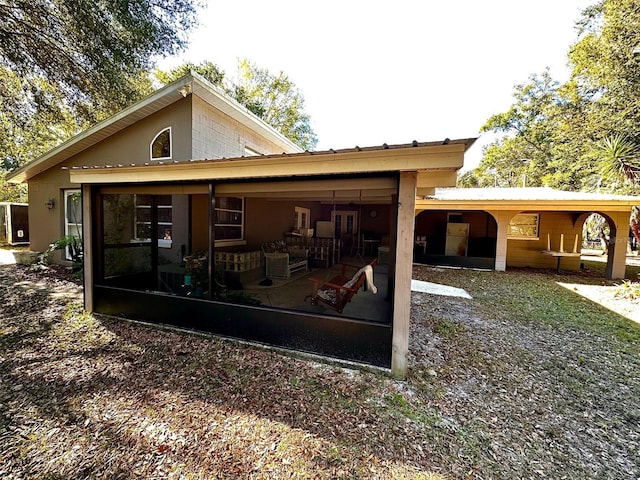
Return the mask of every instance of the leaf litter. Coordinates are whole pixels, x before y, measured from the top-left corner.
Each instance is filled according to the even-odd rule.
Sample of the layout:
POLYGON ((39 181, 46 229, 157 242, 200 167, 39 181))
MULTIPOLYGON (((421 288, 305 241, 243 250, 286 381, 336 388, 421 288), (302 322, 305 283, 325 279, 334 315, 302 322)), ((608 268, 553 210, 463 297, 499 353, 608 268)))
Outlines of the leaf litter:
POLYGON ((624 320, 581 300, 555 290, 547 275, 518 271, 511 273, 452 271, 415 266, 414 278, 468 289, 474 301, 414 293, 412 300, 410 371, 407 381, 397 381, 380 374, 343 369, 211 337, 162 330, 83 312, 78 299, 79 288, 60 270, 34 273, 18 266, 0 266, 0 478, 46 478, 375 478, 474 479, 513 478, 637 478, 640 438, 639 327, 615 325, 624 320), (567 320, 548 305, 565 301, 577 313, 567 320))

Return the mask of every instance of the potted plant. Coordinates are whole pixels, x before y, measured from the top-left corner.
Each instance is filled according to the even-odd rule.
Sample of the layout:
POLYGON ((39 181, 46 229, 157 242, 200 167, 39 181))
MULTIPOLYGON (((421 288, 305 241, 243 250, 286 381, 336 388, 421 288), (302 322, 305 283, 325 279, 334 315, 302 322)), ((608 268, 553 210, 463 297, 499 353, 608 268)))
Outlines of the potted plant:
POLYGON ((208 265, 208 257, 206 253, 202 252, 198 252, 191 255, 184 257, 185 271, 184 284, 189 287, 192 295, 199 298, 203 296, 203 293, 207 290, 209 278, 208 265))

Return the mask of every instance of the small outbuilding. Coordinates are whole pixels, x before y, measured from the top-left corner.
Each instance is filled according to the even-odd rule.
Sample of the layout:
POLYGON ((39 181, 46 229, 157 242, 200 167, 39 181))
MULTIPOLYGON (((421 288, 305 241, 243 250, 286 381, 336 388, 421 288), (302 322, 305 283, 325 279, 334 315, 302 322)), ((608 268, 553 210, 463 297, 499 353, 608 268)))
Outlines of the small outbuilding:
POLYGON ((24 203, 6 202, 0 202, 0 244, 17 245, 24 245, 29 244, 29 227, 28 204, 24 203))
POLYGON ((437 188, 435 192, 416 201, 416 244, 414 250, 416 261, 423 262, 487 268, 503 271, 508 267, 528 267, 576 270, 580 269, 580 252, 583 241, 583 223, 593 213, 598 213, 606 219, 610 230, 606 276, 610 278, 624 278, 626 256, 629 237, 629 224, 632 207, 640 204, 640 197, 606 194, 562 191, 544 187, 532 188, 437 188))

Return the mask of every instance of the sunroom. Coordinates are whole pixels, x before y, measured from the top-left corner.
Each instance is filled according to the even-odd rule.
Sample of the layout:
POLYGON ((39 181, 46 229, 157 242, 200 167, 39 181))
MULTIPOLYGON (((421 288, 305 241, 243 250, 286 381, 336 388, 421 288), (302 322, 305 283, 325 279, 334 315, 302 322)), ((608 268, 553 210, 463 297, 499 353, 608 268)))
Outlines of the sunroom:
POLYGON ((84 228, 85 258, 85 302, 88 310, 117 316, 209 332, 295 350, 392 369, 400 377, 406 369, 413 235, 416 193, 453 183, 469 141, 388 146, 340 151, 116 167, 70 169, 70 180, 83 185, 84 228))

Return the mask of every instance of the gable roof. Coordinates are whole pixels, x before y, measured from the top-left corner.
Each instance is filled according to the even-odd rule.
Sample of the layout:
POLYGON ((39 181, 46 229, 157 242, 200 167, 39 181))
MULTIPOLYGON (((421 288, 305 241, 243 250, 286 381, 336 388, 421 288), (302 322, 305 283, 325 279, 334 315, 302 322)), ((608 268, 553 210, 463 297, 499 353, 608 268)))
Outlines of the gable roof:
POLYGON ((13 183, 21 183, 83 151, 122 130, 176 102, 189 95, 195 95, 248 128, 279 146, 285 152, 301 152, 302 149, 254 114, 226 95, 219 89, 195 72, 191 73, 169 84, 120 112, 102 121, 73 137, 36 159, 7 175, 7 180, 13 183))

